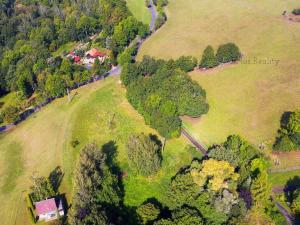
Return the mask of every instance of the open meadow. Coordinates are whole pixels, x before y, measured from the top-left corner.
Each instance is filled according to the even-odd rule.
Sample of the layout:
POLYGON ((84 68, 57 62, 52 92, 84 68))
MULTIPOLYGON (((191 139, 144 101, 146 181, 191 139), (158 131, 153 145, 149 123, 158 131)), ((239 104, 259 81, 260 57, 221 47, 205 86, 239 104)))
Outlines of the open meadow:
POLYGON ((35 171, 41 175, 46 176, 58 166, 62 168, 64 176, 60 189, 60 193, 65 193, 70 204, 73 171, 79 151, 86 143, 94 141, 100 146, 111 141, 115 142, 117 149, 117 158, 124 175, 125 197, 125 205, 136 206, 152 196, 164 203, 164 194, 170 179, 180 167, 189 163, 194 156, 200 156, 197 152, 186 148, 188 142, 182 138, 167 141, 163 154, 163 167, 155 177, 147 178, 132 175, 128 166, 125 149, 125 144, 129 135, 134 132, 157 133, 143 123, 143 118, 130 106, 125 97, 125 90, 118 82, 118 78, 109 78, 72 91, 73 99, 69 104, 66 97, 58 99, 51 103, 6 134, 0 135, 0 199, 2 206, 0 213, 1 224, 29 224, 28 217, 22 195, 30 185, 30 177, 35 171), (71 145, 71 140, 77 140, 81 143, 74 149, 71 145))
POLYGON ((298 0, 269 0, 263 1, 255 0, 251 1, 243 0, 239 1, 219 0, 212 1, 206 0, 197 1, 191 0, 171 0, 166 9, 168 17, 167 23, 144 43, 139 55, 139 60, 144 54, 166 59, 176 58, 182 55, 192 55, 200 59, 203 51, 207 45, 212 45, 216 52, 217 46, 231 41, 238 45, 243 55, 243 59, 240 63, 217 68, 210 71, 195 71, 190 74, 206 91, 210 109, 208 114, 199 119, 184 119, 185 124, 197 138, 207 145, 224 141, 227 136, 234 133, 240 134, 256 145, 264 143, 269 146, 274 142, 281 115, 286 111, 292 111, 299 107, 300 99, 300 23, 292 23, 282 17, 283 10, 290 11, 300 4, 298 0), (262 61, 258 63, 258 60, 265 60, 267 64, 262 61))
POLYGON ((145 4, 145 0, 126 0, 127 5, 129 9, 135 17, 137 19, 145 24, 149 24, 151 20, 151 15, 148 9, 145 4))

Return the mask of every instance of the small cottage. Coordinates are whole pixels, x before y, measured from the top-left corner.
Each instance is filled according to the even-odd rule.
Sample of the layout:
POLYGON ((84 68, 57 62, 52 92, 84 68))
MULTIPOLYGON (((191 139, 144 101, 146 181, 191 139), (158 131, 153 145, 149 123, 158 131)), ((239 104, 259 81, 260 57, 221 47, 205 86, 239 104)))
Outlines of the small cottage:
POLYGON ((52 199, 48 199, 40 201, 35 203, 35 207, 36 213, 40 221, 49 221, 53 220, 58 219, 59 216, 63 216, 64 214, 64 212, 62 202, 61 200, 56 201, 55 198, 50 198, 52 199))

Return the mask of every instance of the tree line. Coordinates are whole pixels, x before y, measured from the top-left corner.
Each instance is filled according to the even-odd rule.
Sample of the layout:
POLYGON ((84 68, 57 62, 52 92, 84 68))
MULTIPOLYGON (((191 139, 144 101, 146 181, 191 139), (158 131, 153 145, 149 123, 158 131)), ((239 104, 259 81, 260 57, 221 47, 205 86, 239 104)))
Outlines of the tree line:
POLYGON ((215 67, 222 63, 233 62, 237 61, 241 58, 241 54, 239 48, 233 43, 228 43, 219 46, 216 55, 211 45, 207 46, 203 53, 202 58, 199 65, 200 68, 206 68, 206 69, 215 67))

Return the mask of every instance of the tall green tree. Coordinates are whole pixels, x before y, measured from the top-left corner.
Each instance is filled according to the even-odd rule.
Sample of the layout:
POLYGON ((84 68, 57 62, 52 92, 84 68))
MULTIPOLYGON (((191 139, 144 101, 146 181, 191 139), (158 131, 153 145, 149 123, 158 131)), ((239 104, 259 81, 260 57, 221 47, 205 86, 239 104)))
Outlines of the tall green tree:
MULTIPOLYGON (((115 208, 120 206, 121 200, 121 190, 119 184, 118 176, 112 172, 112 168, 108 164, 108 156, 95 144, 88 144, 81 151, 77 167, 76 166, 74 185, 74 192, 72 204, 72 209, 70 219, 72 224, 91 224, 95 225, 102 224, 111 224, 111 219, 110 214, 114 213, 115 208)), ((115 219, 119 216, 115 213, 115 219)))
POLYGON ((219 64, 216 57, 213 49, 211 45, 207 46, 203 53, 201 61, 199 66, 201 67, 199 68, 211 68, 215 67, 219 64))
POLYGON ((161 165, 162 158, 161 151, 161 147, 158 140, 151 136, 142 133, 140 134, 130 136, 126 146, 127 146, 127 153, 130 165, 133 170, 142 175, 147 176, 154 175, 160 169, 161 165))
POLYGON ((151 203, 144 203, 138 207, 136 211, 142 224, 148 224, 158 218, 158 217, 160 213, 160 209, 153 204, 151 203))

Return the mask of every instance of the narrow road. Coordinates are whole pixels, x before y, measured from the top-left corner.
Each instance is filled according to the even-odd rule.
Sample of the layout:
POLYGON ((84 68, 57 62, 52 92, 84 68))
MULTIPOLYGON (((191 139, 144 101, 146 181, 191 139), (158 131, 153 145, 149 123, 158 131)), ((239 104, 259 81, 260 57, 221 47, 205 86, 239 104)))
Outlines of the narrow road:
MULTIPOLYGON (((153 0, 150 0, 150 7, 147 9, 150 11, 151 15, 151 20, 149 26, 150 32, 153 32, 155 28, 155 22, 157 17, 157 13, 154 5, 153 0)), ((120 75, 122 69, 120 65, 116 65, 118 66, 112 68, 107 74, 107 76, 116 76, 120 75)), ((140 39, 138 43, 138 51, 139 51, 142 45, 145 40, 146 39, 140 39)))
POLYGON ((152 7, 149 7, 149 10, 151 14, 150 30, 152 32, 154 30, 155 26, 155 22, 157 17, 157 13, 155 9, 155 7, 153 3, 153 0, 150 0, 150 6, 152 7))
POLYGON ((278 202, 272 198, 275 204, 281 213, 285 218, 288 224, 290 225, 294 225, 295 223, 295 221, 292 215, 278 202))
POLYGON ((194 138, 193 138, 185 128, 182 128, 181 132, 183 136, 185 136, 197 149, 199 151, 204 155, 207 155, 207 150, 203 147, 204 146, 200 144, 202 143, 200 143, 194 138))

